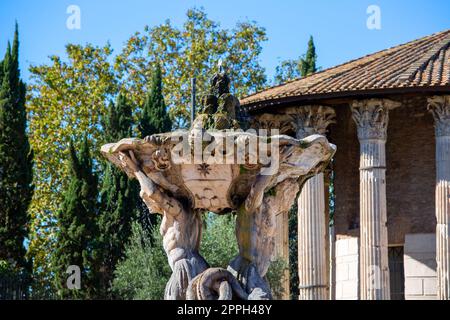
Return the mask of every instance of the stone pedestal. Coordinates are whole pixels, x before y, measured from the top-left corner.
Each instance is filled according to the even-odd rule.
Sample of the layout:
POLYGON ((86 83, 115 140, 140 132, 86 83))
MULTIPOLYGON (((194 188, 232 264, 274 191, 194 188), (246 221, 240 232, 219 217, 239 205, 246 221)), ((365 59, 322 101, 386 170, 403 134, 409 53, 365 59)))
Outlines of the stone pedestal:
POLYGON ((437 273, 437 284, 438 298, 442 300, 448 300, 450 297, 450 239, 449 235, 450 215, 450 96, 437 96, 428 99, 428 107, 434 117, 436 125, 436 189, 435 193, 436 209, 436 218, 437 222, 436 229, 436 251, 437 273))
POLYGON ((364 300, 384 300, 390 298, 388 255, 387 217, 386 198, 386 180, 385 176, 386 166, 385 145, 387 136, 388 114, 389 110, 398 105, 393 102, 383 99, 371 99, 369 100, 354 101, 352 105, 352 116, 357 125, 358 137, 360 144, 360 279, 360 298, 364 300))
MULTIPOLYGON (((324 175, 320 173, 307 181, 304 185, 298 199, 298 252, 299 300, 325 300, 329 298, 328 256, 328 252, 327 248, 328 244, 327 234, 328 222, 328 215, 325 211, 325 198, 324 175)), ((293 127, 295 127, 297 138, 301 139, 313 134, 320 134, 325 135, 327 126, 334 121, 335 113, 332 108, 323 106, 305 106, 297 108, 291 115, 293 127)))

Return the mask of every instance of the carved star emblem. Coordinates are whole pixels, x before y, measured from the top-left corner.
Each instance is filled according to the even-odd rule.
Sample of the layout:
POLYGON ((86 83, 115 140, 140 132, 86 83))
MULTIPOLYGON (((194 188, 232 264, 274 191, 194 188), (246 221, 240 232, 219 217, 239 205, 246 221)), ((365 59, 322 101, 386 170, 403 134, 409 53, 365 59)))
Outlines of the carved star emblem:
POLYGON ((210 174, 210 165, 205 163, 201 163, 203 164, 199 165, 197 169, 200 173, 202 175, 205 177, 209 174, 210 174))

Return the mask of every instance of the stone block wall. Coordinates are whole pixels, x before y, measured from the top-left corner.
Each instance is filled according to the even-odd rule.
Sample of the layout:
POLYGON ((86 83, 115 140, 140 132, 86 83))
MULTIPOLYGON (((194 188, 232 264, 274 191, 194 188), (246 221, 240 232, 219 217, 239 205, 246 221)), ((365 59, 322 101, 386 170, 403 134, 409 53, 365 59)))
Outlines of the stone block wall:
POLYGON ((357 300, 359 297, 359 239, 356 237, 349 237, 337 240, 335 244, 335 283, 333 286, 335 289, 335 296, 336 300, 357 300))
POLYGON ((436 239, 435 234, 408 234, 405 236, 404 257, 405 289, 405 300, 433 300, 437 298, 436 265, 436 239))

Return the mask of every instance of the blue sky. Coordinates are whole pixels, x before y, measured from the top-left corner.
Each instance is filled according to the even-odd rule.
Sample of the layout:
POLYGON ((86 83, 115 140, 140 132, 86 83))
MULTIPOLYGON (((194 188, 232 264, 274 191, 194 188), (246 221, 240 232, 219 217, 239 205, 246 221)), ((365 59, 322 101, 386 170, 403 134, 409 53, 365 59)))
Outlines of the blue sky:
POLYGON ((444 0, 311 0, 307 1, 299 0, 237 0, 218 1, 208 0, 199 1, 187 0, 129 0, 125 1, 113 0, 44 0, 36 1, 14 0, 0 0, 0 53, 3 54, 8 39, 12 39, 15 19, 19 21, 21 46, 21 69, 26 81, 29 74, 27 69, 30 64, 40 64, 48 61, 48 56, 52 54, 64 55, 64 44, 89 42, 101 46, 109 40, 117 54, 130 35, 136 31, 142 31, 145 25, 157 25, 169 18, 175 26, 184 23, 186 9, 194 7, 204 7, 210 18, 221 23, 223 27, 232 28, 238 20, 253 20, 266 29, 269 40, 265 43, 261 59, 262 64, 271 78, 278 63, 281 59, 295 58, 304 53, 309 35, 313 35, 316 43, 319 67, 327 68, 349 60, 430 34, 450 28, 450 0, 444 0), (70 30, 66 28, 67 8, 71 4, 78 5, 81 10, 81 30, 70 30), (377 5, 381 10, 381 30, 369 30, 366 26, 368 15, 366 11, 369 5, 377 5))

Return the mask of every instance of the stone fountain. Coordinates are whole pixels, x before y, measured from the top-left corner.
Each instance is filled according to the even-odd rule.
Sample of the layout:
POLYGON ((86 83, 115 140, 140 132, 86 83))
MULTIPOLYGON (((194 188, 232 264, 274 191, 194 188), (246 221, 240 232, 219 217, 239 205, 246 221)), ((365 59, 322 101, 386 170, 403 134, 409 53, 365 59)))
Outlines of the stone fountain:
POLYGON ((189 130, 152 135, 142 139, 130 138, 101 146, 102 154, 130 177, 139 181, 141 189, 140 195, 152 213, 163 215, 160 230, 163 237, 163 246, 173 273, 165 289, 165 299, 186 300, 236 299, 251 300, 271 299, 272 295, 265 278, 273 254, 275 242, 275 216, 290 209, 303 183, 310 177, 324 170, 335 152, 335 146, 329 143, 324 136, 314 135, 301 140, 272 132, 251 130, 244 132, 236 118, 239 102, 229 91, 230 80, 221 67, 211 80, 210 91, 202 97, 202 107, 189 130), (240 253, 229 264, 227 269, 210 266, 199 253, 202 230, 202 214, 208 211, 218 214, 236 214, 236 237, 240 253))

